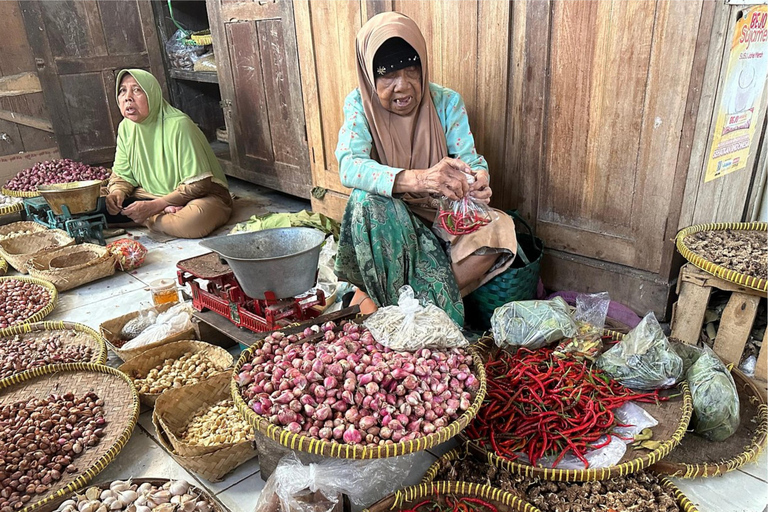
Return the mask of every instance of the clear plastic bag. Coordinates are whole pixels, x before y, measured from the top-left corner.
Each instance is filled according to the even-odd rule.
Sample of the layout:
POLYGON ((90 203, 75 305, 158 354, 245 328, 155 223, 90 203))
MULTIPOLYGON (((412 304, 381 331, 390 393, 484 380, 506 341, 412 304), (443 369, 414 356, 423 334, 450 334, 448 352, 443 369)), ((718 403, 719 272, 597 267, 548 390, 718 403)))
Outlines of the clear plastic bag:
POLYGON ((157 318, 158 314, 157 310, 154 308, 149 308, 140 310, 137 317, 127 322, 123 327, 120 334, 120 337, 125 340, 132 340, 141 334, 146 329, 153 324, 157 318))
POLYGON ((196 72, 217 72, 217 66, 214 53, 213 52, 209 52, 202 55, 193 57, 193 70, 196 72))
POLYGON ((401 487, 412 465, 412 455, 369 460, 325 459, 318 463, 305 465, 292 453, 282 458, 260 494, 254 512, 342 512, 342 494, 348 495, 352 504, 361 507, 377 501, 401 487))
POLYGON ((339 282, 338 278, 334 271, 334 265, 338 247, 333 236, 328 236, 325 241, 320 253, 318 261, 318 274, 316 287, 322 290, 325 294, 327 299, 331 297, 336 292, 339 282))
POLYGON ((398 306, 388 306, 381 308, 365 320, 364 324, 370 331, 376 341, 394 350, 413 351, 423 348, 444 348, 463 347, 469 344, 459 328, 442 309, 430 303, 422 307, 410 286, 406 285, 399 290, 398 306))
POLYGON ((675 352, 670 345, 652 311, 646 315, 637 327, 628 333, 625 338, 600 356, 596 361, 596 366, 604 371, 613 378, 629 388, 637 390, 648 390, 669 388, 676 384, 683 374, 683 361, 675 352))
MULTIPOLYGON (((614 416, 617 422, 629 426, 623 427, 615 427, 611 433, 629 439, 634 439, 634 436, 640 433, 647 428, 651 428, 658 425, 658 421, 648 412, 634 402, 627 402, 620 407, 614 410, 614 416)), ((633 442, 631 441, 624 441, 627 443, 633 442)))
POLYGON ((554 355, 558 357, 572 357, 579 360, 584 359, 592 360, 600 354, 602 347, 602 334, 610 302, 609 294, 604 292, 593 294, 579 294, 576 299, 575 323, 577 330, 576 336, 562 341, 555 350, 554 355))
MULTIPOLYGON (((442 197, 439 201, 438 213, 433 224, 433 228, 443 239, 448 240, 453 236, 458 236, 472 233, 493 221, 496 215, 490 207, 483 203, 474 200, 468 195, 457 201, 452 200, 442 197)), ((468 183, 474 183, 474 176, 465 173, 468 183)))
POLYGON ((165 44, 165 49, 172 67, 180 69, 190 70, 194 69, 195 59, 206 53, 206 47, 195 45, 188 45, 184 42, 187 36, 180 28, 174 34, 165 44))
POLYGON ((731 374, 723 363, 710 348, 706 347, 699 349, 700 355, 687 371, 686 377, 690 387, 694 410, 692 418, 692 425, 696 433, 711 441, 723 441, 735 433, 739 426, 740 420, 740 403, 737 389, 731 374))
POLYGON ((122 346, 122 350, 130 350, 159 341, 173 334, 192 328, 191 317, 194 310, 189 302, 186 302, 175 305, 157 316, 154 323, 143 330, 137 337, 122 346))
POLYGON ((567 337, 573 337, 576 333, 576 326, 569 313, 569 308, 566 302, 560 297, 547 301, 521 301, 511 302, 496 309, 491 319, 491 327, 495 342, 500 347, 514 348, 525 347, 532 350, 567 337))

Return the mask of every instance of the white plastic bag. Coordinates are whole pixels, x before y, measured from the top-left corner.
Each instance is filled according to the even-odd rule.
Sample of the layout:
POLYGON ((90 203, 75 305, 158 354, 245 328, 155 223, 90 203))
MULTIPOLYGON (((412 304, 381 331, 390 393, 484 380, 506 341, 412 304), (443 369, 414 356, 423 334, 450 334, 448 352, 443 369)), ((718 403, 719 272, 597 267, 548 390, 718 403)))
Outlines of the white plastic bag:
POLYGON ((125 340, 132 340, 141 334, 144 330, 153 325, 157 318, 158 313, 154 307, 140 310, 138 316, 127 322, 123 327, 120 333, 120 337, 125 340))
POLYGON ((503 348, 514 348, 523 347, 534 350, 563 338, 569 338, 576 335, 576 326, 569 314, 569 308, 566 302, 560 297, 547 301, 541 300, 519 301, 508 303, 496 309, 491 319, 491 326, 496 345, 503 348))
POLYGON ((328 236, 321 250, 318 261, 318 267, 317 288, 321 289, 325 294, 326 298, 331 297, 336 292, 339 282, 334 270, 335 259, 337 252, 337 244, 332 236, 328 236))
POLYGON ((574 317, 577 332, 576 336, 563 340, 554 351, 554 355, 558 357, 570 357, 580 360, 584 359, 593 360, 600 354, 602 347, 602 335, 610 300, 608 292, 602 292, 594 294, 578 294, 576 300, 576 311, 574 317))
MULTIPOLYGON (((629 439, 640 433, 645 429, 654 427, 658 425, 658 421, 653 416, 640 406, 631 401, 614 410, 614 416, 617 422, 626 425, 631 425, 626 427, 615 427, 611 433, 629 439)), ((631 441, 624 441, 627 443, 633 442, 631 441)))
POLYGON ((170 308, 166 311, 158 315, 154 323, 142 331, 137 337, 122 346, 122 350, 130 350, 159 341, 173 334, 192 328, 191 317, 194 310, 189 302, 185 302, 176 305, 170 308))
POLYGON ((459 328, 442 309, 430 303, 423 307, 415 297, 413 290, 410 286, 406 285, 399 290, 398 306, 388 306, 381 308, 365 320, 364 324, 371 332, 376 341, 394 350, 413 351, 423 348, 446 348, 463 347, 469 344, 459 328))
POLYGON ((348 495, 352 504, 361 507, 373 503, 400 488, 408 475, 414 458, 410 455, 369 460, 327 459, 320 462, 305 465, 292 453, 282 458, 273 473, 269 478, 257 501, 255 512, 332 512, 342 499, 342 494, 348 495))

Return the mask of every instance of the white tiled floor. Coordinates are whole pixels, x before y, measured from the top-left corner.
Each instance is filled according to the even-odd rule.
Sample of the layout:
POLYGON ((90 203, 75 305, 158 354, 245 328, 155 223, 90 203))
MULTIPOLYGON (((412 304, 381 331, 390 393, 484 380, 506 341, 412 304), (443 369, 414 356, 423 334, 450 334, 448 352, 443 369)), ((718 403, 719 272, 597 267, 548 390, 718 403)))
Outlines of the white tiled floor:
MULTIPOLYGON (((119 272, 113 276, 84 287, 62 293, 58 307, 47 319, 80 322, 95 328, 104 321, 138 309, 140 302, 150 300, 147 283, 160 277, 175 278, 177 261, 206 252, 195 240, 174 240, 158 242, 148 237, 145 230, 130 230, 133 235, 150 250, 144 266, 130 274, 119 272)), ((145 408, 133 435, 114 462, 95 479, 99 480, 124 479, 135 477, 161 477, 190 479, 205 487, 233 512, 251 512, 264 485, 259 470, 258 459, 253 459, 228 475, 222 482, 210 483, 185 470, 157 444, 150 414, 145 408)), ((764 452, 758 462, 718 478, 675 481, 698 507, 701 512, 768 512, 768 458, 764 452)), ((247 219, 250 215, 276 211, 298 211, 309 207, 308 202, 232 180, 232 189, 240 198, 231 223, 247 219)), ((406 484, 415 484, 437 457, 454 447, 455 443, 450 442, 415 456, 406 484)), ((111 356, 109 364, 118 365, 120 361, 111 356)), ((222 234, 227 231, 222 228, 218 233, 222 234)))

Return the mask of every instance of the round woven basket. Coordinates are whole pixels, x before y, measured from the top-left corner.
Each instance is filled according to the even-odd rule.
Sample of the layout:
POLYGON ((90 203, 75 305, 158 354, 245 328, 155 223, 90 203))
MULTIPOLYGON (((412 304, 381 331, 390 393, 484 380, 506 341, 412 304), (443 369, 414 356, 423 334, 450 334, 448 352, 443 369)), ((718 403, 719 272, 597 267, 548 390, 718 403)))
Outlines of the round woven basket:
MULTIPOLYGON (((665 457, 679 444, 685 434, 693 409, 691 394, 687 382, 681 382, 676 390, 666 390, 660 394, 670 396, 668 401, 657 404, 643 403, 642 407, 660 423, 653 430, 655 440, 662 442, 656 450, 636 450, 627 444, 627 451, 618 464, 610 467, 578 470, 571 470, 536 467, 507 459, 487 450, 479 444, 470 440, 462 433, 461 438, 467 445, 474 455, 486 460, 490 463, 514 473, 555 481, 582 481, 605 480, 615 476, 621 476, 651 466, 665 457)), ((622 340, 625 334, 605 329, 604 334, 612 336, 614 340, 622 340)), ((486 345, 489 340, 483 339, 481 344, 486 345)))
MULTIPOLYGON (((486 391, 486 382, 484 365, 478 364, 479 356, 472 347, 467 350, 474 356, 474 370, 480 385, 472 404, 460 417, 440 431, 414 440, 373 447, 335 443, 292 433, 281 427, 272 424, 264 417, 255 413, 248 405, 241 395, 234 377, 240 373, 242 366, 251 360, 255 351, 265 343, 263 338, 242 353, 234 368, 231 384, 231 391, 234 402, 239 411, 258 432, 290 449, 322 456, 353 459, 367 459, 393 457, 424 450, 442 443, 454 437, 466 427, 475 416, 482 405, 486 391)), ((323 338, 309 338, 301 341, 310 342, 319 342, 323 338)))
MULTIPOLYGON (((430 466, 421 481, 423 485, 433 482, 437 476, 443 463, 458 460, 468 456, 466 450, 455 449, 448 452, 430 466)), ((674 495, 678 505, 684 512, 698 512, 698 510, 682 491, 670 480, 666 477, 660 476, 661 485, 667 489, 674 495)), ((477 484, 471 484, 464 482, 458 482, 467 485, 479 485, 477 484)), ((501 492, 506 492, 491 486, 488 486, 501 492)), ((540 510, 534 506, 533 510, 540 510)))
MULTIPOLYGON (((25 191, 17 191, 8 189, 4 186, 0 189, 0 193, 7 196, 14 197, 29 198, 42 196, 37 190, 31 192, 25 191)), ((109 178, 102 180, 102 186, 108 186, 109 178)))
POLYGON ((92 391, 105 401, 103 411, 106 422, 104 428, 105 434, 97 445, 86 450, 73 462, 78 469, 77 473, 64 473, 61 479, 44 495, 35 495, 22 512, 26 512, 36 510, 59 497, 80 489, 111 462, 113 461, 130 437, 138 419, 139 411, 139 400, 135 390, 127 377, 115 369, 103 365, 88 363, 72 363, 68 364, 46 366, 18 374, 0 381, 0 404, 4 405, 32 398, 44 398, 53 393, 61 394, 67 392, 71 392, 78 396, 92 391))
POLYGON ((47 230, 35 233, 18 236, 0 241, 0 255, 15 269, 23 274, 27 273, 26 263, 33 257, 39 254, 64 247, 75 245, 75 240, 68 235, 65 231, 56 229, 47 229, 47 230))
POLYGON ((721 442, 712 442, 691 432, 684 437, 679 445, 665 459, 650 467, 656 472, 682 478, 693 478, 718 476, 738 468, 749 462, 754 461, 765 447, 768 433, 768 406, 756 384, 739 370, 734 367, 731 372, 739 394, 740 408, 740 423, 736 432, 729 438, 721 442))
POLYGON ((456 498, 479 498, 496 507, 499 512, 538 512, 537 508, 515 496, 493 487, 463 482, 430 481, 401 489, 366 508, 363 512, 386 512, 410 509, 418 501, 430 500, 442 506, 446 504, 445 500, 447 495, 456 498))
POLYGON ((41 333, 53 333, 57 331, 75 331, 84 335, 77 340, 72 340, 65 338, 61 341, 64 346, 79 345, 83 345, 91 348, 91 356, 89 361, 78 361, 80 362, 96 364, 105 364, 107 359, 107 350, 105 341, 96 331, 85 325, 72 322, 56 321, 58 322, 48 322, 28 323, 4 329, 0 329, 0 347, 6 339, 19 335, 23 338, 36 338, 41 333))
MULTIPOLYGON (((132 383, 135 376, 145 376, 153 367, 161 366, 166 359, 178 359, 187 353, 198 354, 204 354, 220 371, 228 371, 233 363, 233 357, 225 349, 200 341, 184 340, 165 344, 146 351, 122 364, 118 369, 127 375, 132 383)), ((154 407, 157 400, 163 393, 139 393, 141 402, 150 407, 154 407)))
POLYGON ((768 231, 768 222, 750 222, 748 223, 713 223, 690 226, 680 231, 676 237, 676 246, 681 255, 694 265, 711 274, 724 280, 762 292, 768 291, 768 279, 751 276, 726 268, 707 260, 690 250, 685 242, 685 238, 689 235, 703 231, 719 231, 723 230, 744 231, 768 231))
MULTIPOLYGON (((6 236, 12 233, 21 233, 26 231, 30 231, 30 233, 24 233, 29 234, 46 231, 48 228, 39 223, 32 221, 19 221, 0 226, 0 236, 6 236)), ((16 236, 24 236, 22 235, 13 235, 16 236)))
POLYGON ((8 205, 0 206, 0 216, 12 214, 20 212, 24 209, 22 201, 8 205))
POLYGON ((16 327, 16 326, 40 321, 54 310, 58 297, 58 293, 54 285, 47 281, 27 276, 2 276, 0 279, 0 283, 6 280, 14 280, 32 283, 46 288, 49 292, 50 298, 48 304, 42 309, 23 321, 12 326, 10 328, 16 327))
POLYGON ((65 291, 114 274, 115 270, 115 256, 105 248, 99 245, 85 243, 66 247, 38 254, 29 259, 26 264, 26 270, 31 276, 47 280, 54 284, 59 292, 65 291))

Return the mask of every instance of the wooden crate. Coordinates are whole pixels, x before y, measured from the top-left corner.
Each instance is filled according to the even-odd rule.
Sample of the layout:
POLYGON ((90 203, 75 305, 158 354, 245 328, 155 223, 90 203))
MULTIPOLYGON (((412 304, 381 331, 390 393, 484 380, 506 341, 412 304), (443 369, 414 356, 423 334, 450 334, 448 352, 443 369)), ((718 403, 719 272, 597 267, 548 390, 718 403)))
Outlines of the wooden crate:
MULTIPOLYGON (((677 286, 678 300, 673 307, 671 327, 671 336, 689 344, 696 344, 699 339, 711 293, 715 289, 732 292, 730 298, 723 312, 714 345, 714 351, 727 364, 731 363, 738 365, 747 342, 755 320, 760 299, 766 297, 766 293, 743 287, 716 277, 688 263, 681 268, 677 286)), ((758 355, 754 378, 762 384, 761 389, 764 389, 767 378, 768 362, 768 349, 765 344, 768 334, 764 334, 761 347, 758 355)))

